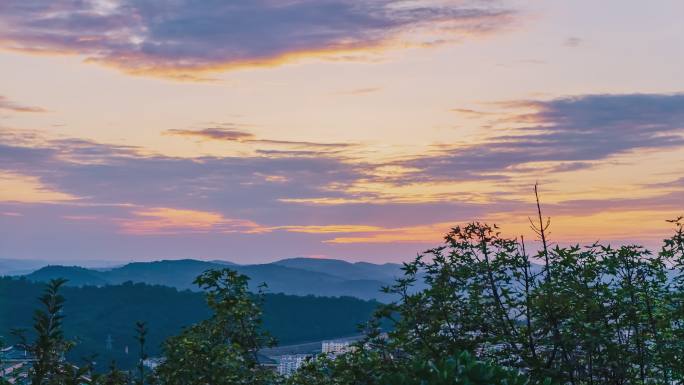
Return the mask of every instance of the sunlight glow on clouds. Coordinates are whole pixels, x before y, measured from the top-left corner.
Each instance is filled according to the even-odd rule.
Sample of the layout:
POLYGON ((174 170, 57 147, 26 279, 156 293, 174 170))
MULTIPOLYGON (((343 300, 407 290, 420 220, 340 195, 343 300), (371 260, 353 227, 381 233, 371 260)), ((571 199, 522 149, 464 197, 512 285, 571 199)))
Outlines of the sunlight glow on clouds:
POLYGON ((169 2, 150 0, 122 0, 103 3, 99 1, 76 2, 67 0, 30 2, 11 0, 0 4, 0 43, 5 49, 31 53, 74 54, 85 56, 86 60, 118 68, 129 73, 172 77, 180 79, 202 79, 196 71, 212 71, 248 66, 273 65, 305 57, 335 57, 344 61, 346 55, 389 46, 427 46, 440 44, 474 34, 483 34, 505 26, 513 13, 494 2, 464 1, 427 1, 419 3, 384 0, 361 1, 327 0, 301 0, 284 2, 268 0, 209 1, 187 0, 169 2))
POLYGON ((378 226, 358 225, 306 225, 304 226, 291 225, 287 226, 282 226, 276 227, 273 229, 284 230, 291 232, 318 234, 341 233, 346 233, 369 232, 382 230, 382 228, 378 226))
POLYGON ((4 172, 0 170, 0 202, 24 202, 22 203, 55 202, 68 201, 77 199, 76 197, 57 191, 51 190, 42 184, 38 178, 34 176, 29 176, 8 172, 4 172))
POLYGON ((375 243, 439 243, 443 234, 445 234, 454 224, 452 221, 447 223, 438 223, 420 226, 416 226, 393 228, 381 229, 374 231, 368 231, 364 234, 351 236, 341 236, 326 240, 325 243, 336 244, 347 244, 360 243, 364 244, 375 243))

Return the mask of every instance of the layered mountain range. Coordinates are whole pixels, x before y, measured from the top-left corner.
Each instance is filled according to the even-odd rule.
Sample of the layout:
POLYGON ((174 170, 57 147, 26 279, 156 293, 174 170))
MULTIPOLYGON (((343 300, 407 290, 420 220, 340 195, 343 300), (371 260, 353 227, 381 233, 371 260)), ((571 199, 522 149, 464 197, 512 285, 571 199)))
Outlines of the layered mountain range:
POLYGON ((297 295, 337 296, 350 296, 363 299, 390 300, 388 296, 380 291, 381 287, 391 284, 402 273, 400 264, 375 264, 364 262, 352 263, 340 260, 328 259, 293 258, 265 264, 241 265, 225 261, 203 261, 190 259, 178 260, 166 260, 151 262, 136 262, 117 267, 101 268, 87 268, 78 266, 50 265, 44 266, 23 276, 31 281, 42 282, 55 278, 66 278, 70 286, 102 286, 120 284, 126 282, 142 283, 194 290, 199 289, 193 283, 196 276, 209 269, 228 267, 250 277, 250 287, 255 290, 264 282, 267 292, 297 295))

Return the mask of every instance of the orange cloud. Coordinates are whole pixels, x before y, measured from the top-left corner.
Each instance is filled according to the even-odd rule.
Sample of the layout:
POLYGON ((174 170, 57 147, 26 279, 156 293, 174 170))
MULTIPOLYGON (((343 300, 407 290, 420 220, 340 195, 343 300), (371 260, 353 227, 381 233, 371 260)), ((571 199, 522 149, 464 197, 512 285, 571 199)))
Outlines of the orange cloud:
POLYGON ((132 219, 120 220, 119 225, 124 233, 138 235, 160 235, 190 233, 260 233, 268 230, 249 220, 225 218, 222 214, 214 212, 157 207, 133 212, 136 217, 132 219))
MULTIPOLYGON (((584 214, 552 215, 549 239, 552 243, 569 244, 589 244, 596 241, 603 242, 620 242, 632 238, 638 233, 640 240, 658 241, 668 236, 672 230, 672 225, 666 221, 677 215, 670 210, 656 210, 645 208, 628 210, 607 210, 584 214)), ((414 226, 392 228, 370 227, 365 231, 362 226, 350 227, 351 231, 338 231, 342 233, 360 233, 352 236, 342 235, 323 242, 331 244, 371 244, 394 243, 415 243, 436 245, 442 242, 442 237, 454 226, 465 223, 467 221, 455 220, 450 222, 444 222, 414 226)), ((513 238, 523 235, 526 240, 535 241, 536 235, 531 231, 527 214, 519 212, 509 212, 491 214, 479 220, 482 222, 501 225, 502 236, 513 238)), ((332 227, 328 233, 336 232, 332 227)), ((337 226, 343 230, 345 226, 337 226)))
POLYGON ((353 233, 377 231, 382 231, 382 227, 366 225, 289 225, 287 226, 281 226, 270 228, 276 230, 285 230, 291 232, 317 234, 340 233, 353 233))
POLYGON ((337 237, 324 241, 325 243, 340 244, 367 243, 431 243, 436 244, 441 242, 443 235, 453 226, 459 222, 455 221, 453 222, 447 222, 414 226, 391 228, 380 228, 376 230, 367 232, 361 235, 355 236, 345 236, 337 237))
POLYGON ((59 202, 68 201, 77 199, 77 197, 61 192, 53 190, 46 186, 36 177, 7 172, 0 171, 0 202, 44 203, 59 202))

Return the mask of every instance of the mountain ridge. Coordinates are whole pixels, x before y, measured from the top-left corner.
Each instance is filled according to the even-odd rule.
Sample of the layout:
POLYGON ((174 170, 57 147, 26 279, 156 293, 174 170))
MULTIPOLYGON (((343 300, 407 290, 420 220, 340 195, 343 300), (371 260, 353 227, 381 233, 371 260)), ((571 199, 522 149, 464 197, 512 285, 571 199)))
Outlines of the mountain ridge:
POLYGON ((42 282, 55 278, 67 278, 70 286, 100 286, 120 284, 128 281, 173 287, 182 290, 186 289, 199 290, 193 283, 196 276, 209 269, 224 268, 228 267, 250 277, 250 287, 253 291, 264 282, 267 286, 267 292, 295 295, 338 296, 350 296, 363 299, 373 299, 385 302, 391 299, 387 294, 381 293, 381 287, 391 283, 400 271, 400 265, 392 264, 352 263, 340 260, 303 258, 292 258, 264 264, 240 265, 225 261, 204 261, 191 259, 165 260, 146 262, 133 262, 121 266, 104 269, 91 269, 75 266, 48 265, 23 276, 30 280, 42 282))

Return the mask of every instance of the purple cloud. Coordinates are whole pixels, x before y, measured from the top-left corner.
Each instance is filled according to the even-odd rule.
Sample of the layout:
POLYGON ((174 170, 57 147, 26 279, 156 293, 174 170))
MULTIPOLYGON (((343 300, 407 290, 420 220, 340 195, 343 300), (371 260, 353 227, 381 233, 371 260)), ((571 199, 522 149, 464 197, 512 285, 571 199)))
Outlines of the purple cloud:
POLYGON ((280 198, 309 198, 324 195, 334 197, 344 196, 344 188, 365 176, 364 165, 352 165, 330 154, 316 157, 302 156, 296 153, 285 153, 278 157, 255 156, 249 157, 219 157, 179 158, 164 156, 145 156, 138 154, 135 148, 123 146, 111 146, 78 139, 53 140, 41 145, 12 144, 6 140, 18 136, 7 130, 0 132, 0 149, 0 170, 37 177, 48 188, 73 195, 93 203, 128 203, 174 207, 183 207, 192 201, 196 209, 214 209, 218 207, 245 210, 278 206, 280 198))
POLYGON ((441 40, 500 29, 512 15, 512 11, 499 7, 497 1, 468 1, 449 4, 429 1, 418 3, 387 0, 312 0, 281 1, 277 0, 181 0, 177 1, 145 0, 92 1, 86 0, 41 0, 37 1, 9 0, 0 3, 0 41, 4 48, 29 52, 55 52, 85 55, 89 60, 115 66, 132 73, 151 73, 166 76, 190 76, 191 71, 224 68, 248 64, 270 64, 293 55, 355 50, 380 46, 409 31, 414 36, 419 30, 438 30, 442 33, 441 40))
POLYGON ((419 157, 401 161, 398 165, 419 169, 407 178, 414 181, 429 180, 506 179, 501 172, 517 170, 525 172, 529 164, 537 162, 549 162, 553 164, 547 171, 562 171, 575 170, 591 166, 591 162, 636 150, 677 148, 684 145, 684 94, 629 94, 625 95, 589 95, 556 99, 548 101, 523 101, 511 103, 512 105, 533 108, 535 112, 523 115, 515 115, 505 119, 507 124, 527 124, 523 127, 515 129, 513 134, 497 135, 483 143, 450 148, 437 155, 419 157))

